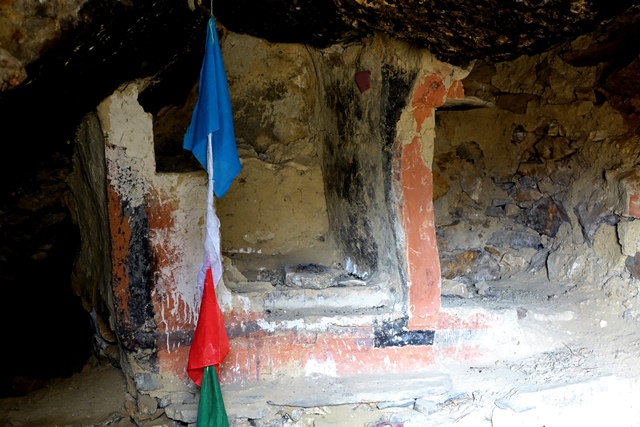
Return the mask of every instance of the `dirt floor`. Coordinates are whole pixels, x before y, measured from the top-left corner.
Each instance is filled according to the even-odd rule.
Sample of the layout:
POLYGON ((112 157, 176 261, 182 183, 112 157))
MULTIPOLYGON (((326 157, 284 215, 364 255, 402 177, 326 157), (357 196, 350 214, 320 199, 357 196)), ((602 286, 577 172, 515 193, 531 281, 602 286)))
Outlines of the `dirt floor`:
POLYGON ((58 379, 50 382, 43 388, 23 397, 7 398, 0 400, 0 425, 8 427, 70 427, 109 426, 124 427, 135 426, 125 409, 126 386, 122 371, 109 364, 100 365, 94 362, 87 364, 82 372, 66 379, 58 379))
MULTIPOLYGON (((616 304, 600 286, 569 287, 532 277, 522 277, 516 281, 494 282, 467 300, 444 298, 442 304, 479 303, 490 309, 517 308, 520 317, 518 334, 525 338, 518 345, 525 349, 523 357, 500 357, 478 364, 442 365, 442 371, 451 377, 453 388, 447 395, 424 402, 408 407, 400 405, 348 405, 303 410, 309 415, 304 423, 289 420, 281 425, 366 427, 379 425, 408 427, 425 425, 442 426, 567 426, 565 417, 572 415, 583 426, 600 426, 603 420, 597 414, 613 411, 608 417, 611 426, 640 427, 640 398, 640 326, 632 320, 621 319, 616 304), (531 406, 522 410, 523 401, 531 406)), ((53 381, 43 388, 25 397, 0 399, 0 425, 10 427, 114 426, 123 427, 136 426, 125 410, 126 397, 125 382, 121 371, 108 364, 89 363, 83 372, 67 379, 53 381)), ((171 425, 158 421, 157 426, 171 425)))

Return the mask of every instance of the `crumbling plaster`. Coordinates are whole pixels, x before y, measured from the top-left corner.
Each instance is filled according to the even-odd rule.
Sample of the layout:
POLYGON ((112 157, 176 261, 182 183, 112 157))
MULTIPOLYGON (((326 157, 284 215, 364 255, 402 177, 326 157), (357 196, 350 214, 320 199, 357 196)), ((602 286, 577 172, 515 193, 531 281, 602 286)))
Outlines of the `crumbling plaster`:
MULTIPOLYGON (((434 236, 428 235, 433 228, 430 222, 430 173, 433 145, 433 110, 443 104, 449 91, 458 84, 457 80, 467 75, 465 71, 436 60, 430 53, 384 37, 372 37, 364 43, 345 47, 337 46, 316 52, 314 63, 322 88, 317 116, 325 138, 324 168, 326 193, 332 234, 344 257, 348 257, 350 272, 363 278, 381 271, 387 275, 398 302, 406 306, 398 312, 407 312, 408 307, 429 306, 433 300, 435 305, 429 309, 434 314, 437 310, 439 279, 434 236), (371 88, 361 93, 355 85, 354 77, 357 72, 370 72, 371 88), (425 298, 412 303, 408 301, 412 281, 416 285, 414 298, 425 298), (416 184, 405 181, 412 175, 417 178, 416 184), (432 274, 432 279, 425 279, 424 273, 432 274), (410 217, 414 207, 416 217, 410 217)), ((453 90, 452 97, 459 95, 453 90)))
MULTIPOLYGON (((439 316, 439 268, 430 193, 435 108, 444 103, 447 97, 461 97, 459 81, 467 72, 435 60, 427 51, 415 50, 402 43, 372 38, 369 44, 312 51, 300 46, 280 46, 229 33, 223 41, 243 169, 225 197, 216 201, 221 224, 226 279, 217 290, 233 348, 221 371, 224 383, 255 381, 282 376, 369 374, 382 369, 389 372, 404 371, 417 361, 422 369, 430 369, 435 360, 432 329, 486 328, 491 320, 473 311, 439 316), (334 264, 356 278, 345 286, 314 289, 289 289, 267 268, 243 269, 249 264, 255 268, 272 256, 284 263, 299 262, 296 252, 301 248, 311 251, 329 245, 342 257, 334 264), (365 69, 371 72, 372 89, 361 94, 354 85, 354 72, 365 69), (354 242, 377 250, 370 260, 353 249, 354 242), (357 221, 369 223, 369 234, 361 234, 357 221), (262 72, 252 61, 253 53, 257 62, 267 61, 262 72), (316 213, 311 215, 302 205, 310 203, 316 213), (298 198, 282 196, 286 192, 296 193, 298 198), (357 269, 370 261, 370 270, 357 269)), ((198 296, 195 278, 200 263, 205 193, 205 172, 157 172, 154 150, 154 119, 137 101, 149 80, 127 83, 100 104, 97 110, 104 137, 109 220, 115 328, 123 351, 122 360, 134 391, 166 400, 182 386, 193 392, 184 370, 190 336, 196 317, 198 296)), ((459 348, 456 357, 479 355, 459 348)), ((443 356, 449 352, 445 339, 443 356)))
MULTIPOLYGON (((152 116, 144 111, 137 101, 139 90, 145 86, 145 80, 126 84, 99 105, 97 111, 104 134, 108 201, 109 205, 109 231, 111 238, 111 264, 112 286, 115 302, 114 325, 123 351, 122 360, 125 371, 135 383, 135 389, 148 392, 160 387, 152 373, 157 371, 157 360, 189 341, 184 332, 192 330, 197 314, 199 296, 196 281, 197 271, 202 259, 202 244, 206 194, 206 174, 202 172, 157 174, 153 146, 152 116)), ((162 381, 170 383, 177 381, 170 377, 162 381)))

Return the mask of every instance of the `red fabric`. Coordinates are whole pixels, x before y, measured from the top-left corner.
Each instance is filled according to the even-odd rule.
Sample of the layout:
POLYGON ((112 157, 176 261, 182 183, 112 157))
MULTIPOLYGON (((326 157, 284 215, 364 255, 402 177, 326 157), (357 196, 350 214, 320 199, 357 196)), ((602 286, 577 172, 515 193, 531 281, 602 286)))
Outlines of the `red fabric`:
POLYGON ((199 315, 190 350, 187 367, 187 372, 190 377, 197 385, 201 386, 203 373, 206 366, 215 366, 218 372, 218 366, 224 359, 229 352, 230 348, 229 341, 221 311, 216 298, 212 273, 210 267, 206 273, 202 298, 199 315))

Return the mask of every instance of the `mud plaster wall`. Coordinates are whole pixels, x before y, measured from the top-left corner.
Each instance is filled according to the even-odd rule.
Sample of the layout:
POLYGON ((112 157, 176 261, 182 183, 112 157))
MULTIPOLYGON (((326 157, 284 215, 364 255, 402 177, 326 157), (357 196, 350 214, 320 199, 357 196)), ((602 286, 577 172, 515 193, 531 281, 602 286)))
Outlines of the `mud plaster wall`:
POLYGON ((221 41, 232 104, 237 142, 243 168, 226 195, 217 202, 218 215, 221 219, 222 250, 229 255, 246 253, 261 254, 267 257, 282 255, 290 261, 333 261, 328 241, 328 222, 322 171, 322 141, 314 124, 316 88, 316 77, 308 50, 303 44, 272 44, 253 37, 229 33, 221 41), (318 256, 326 251, 328 256, 318 256), (316 252, 316 260, 310 250, 316 252))
MULTIPOLYGON (((431 165, 433 156, 434 110, 449 98, 463 96, 459 80, 469 72, 437 61, 430 53, 381 36, 371 37, 366 43, 318 50, 295 44, 275 44, 225 31, 221 40, 232 104, 237 141, 243 169, 225 196, 216 202, 221 222, 222 250, 249 279, 263 277, 262 268, 278 274, 283 265, 311 262, 336 266, 363 280, 376 275, 395 293, 395 302, 402 305, 406 302, 404 291, 412 280, 403 276, 408 271, 413 273, 414 290, 428 282, 434 294, 420 297, 432 301, 431 312, 436 312, 440 278, 431 209, 431 165), (370 88, 360 93, 353 78, 357 72, 369 72, 370 88), (411 175, 416 182, 402 183, 411 175), (406 235, 405 227, 416 227, 406 235)), ((165 136, 187 126, 196 96, 195 89, 190 100, 183 107, 169 106, 154 118, 155 147, 164 145, 165 136)))
MULTIPOLYGON (((545 275, 553 282, 582 286, 592 283, 617 295, 618 304, 625 301, 621 311, 633 308, 632 298, 637 294, 638 279, 636 250, 625 250, 624 240, 638 242, 638 236, 632 200, 637 189, 633 178, 638 172, 640 140, 629 131, 622 116, 594 91, 599 70, 595 67, 573 67, 561 60, 557 51, 532 57, 523 57, 511 62, 479 66, 464 82, 467 96, 477 96, 493 103, 494 107, 461 111, 440 111, 437 116, 434 170, 436 222, 443 277, 474 287, 479 283, 509 278, 523 272, 545 275)), ((568 48, 576 51, 587 47, 590 40, 581 37, 568 48)))
POLYGON ((429 125, 432 117, 416 125, 415 111, 433 107, 412 105, 410 97, 427 76, 433 75, 443 91, 439 101, 444 102, 446 90, 460 71, 433 59, 429 53, 383 37, 373 37, 365 43, 346 47, 338 46, 314 52, 314 63, 321 86, 316 120, 324 139, 324 170, 326 195, 331 233, 336 242, 348 271, 364 279, 380 271, 389 277, 395 291, 399 291, 406 282, 405 272, 407 267, 404 251, 406 245, 404 229, 398 204, 402 204, 401 179, 400 175, 402 146, 418 138, 420 162, 430 167, 433 135, 429 125), (371 86, 361 91, 355 81, 355 73, 367 73, 371 86))
POLYGON ((190 335, 195 323, 199 296, 196 283, 197 270, 202 260, 202 245, 206 192, 206 176, 203 171, 183 173, 157 173, 153 145, 152 117, 142 109, 137 100, 139 92, 145 88, 144 80, 125 85, 101 103, 97 110, 104 137, 111 251, 112 290, 115 303, 115 328, 123 353, 122 361, 129 378, 136 383, 129 389, 144 392, 184 387, 184 367, 178 371, 167 370, 158 376, 158 366, 190 342, 190 335))
POLYGON ((400 276, 405 268, 404 261, 399 255, 395 233, 394 193, 392 188, 394 147, 396 127, 401 111, 404 107, 417 74, 416 70, 407 71, 397 66, 384 65, 384 52, 380 46, 369 48, 360 45, 344 48, 339 46, 314 54, 319 79, 323 86, 317 120, 322 128, 325 156, 324 169, 331 230, 340 249, 348 272, 365 279, 376 273, 383 272, 389 275, 393 283, 401 283, 400 276), (370 72, 371 88, 361 94, 354 77, 357 72, 370 72), (390 85, 394 92, 389 94, 390 85))
MULTIPOLYGON (((318 83, 310 103, 309 129, 323 137, 324 148, 319 179, 327 194, 329 218, 339 222, 327 232, 340 252, 352 260, 353 274, 361 272, 354 267, 374 259, 376 272, 386 275, 382 281, 349 280, 348 285, 312 288, 286 286, 272 277, 247 277, 237 267, 236 255, 257 257, 256 266, 274 255, 245 250, 225 259, 224 281, 218 284, 217 293, 231 342, 231 351, 221 367, 221 382, 246 384, 284 377, 301 378, 319 374, 337 376, 430 370, 437 361, 451 353, 451 336, 469 329, 484 329, 493 321, 475 310, 458 312, 440 308, 440 271, 435 243, 431 175, 435 130, 434 110, 448 99, 462 97, 459 81, 467 72, 435 60, 428 52, 408 50, 405 45, 375 38, 370 45, 314 51, 311 56, 318 83), (353 72, 365 66, 371 71, 372 87, 360 96, 354 89, 353 72), (373 259, 351 243, 375 249, 373 259), (369 230, 356 230, 363 223, 372 224, 369 230)), ((198 294, 195 277, 201 261, 206 183, 204 171, 158 172, 154 148, 154 119, 138 101, 150 80, 141 80, 124 85, 98 105, 97 116, 102 134, 93 141, 104 143, 113 302, 112 323, 120 343, 122 365, 129 381, 129 392, 138 399, 139 410, 153 396, 170 419, 191 420, 195 412, 197 387, 186 377, 185 366, 197 311, 198 294)), ((265 155, 278 149, 271 144, 264 153, 243 141, 240 148, 246 166, 248 158, 272 166, 265 155)), ((455 357, 476 357, 478 350, 456 343, 455 357)), ((245 221, 254 221, 262 213, 259 205, 245 221)), ((277 254, 286 262, 294 250, 277 254)), ((97 125, 91 115, 86 125, 97 125)), ((259 192, 265 187, 256 182, 259 192)), ((239 119, 237 129, 245 126, 239 119)))

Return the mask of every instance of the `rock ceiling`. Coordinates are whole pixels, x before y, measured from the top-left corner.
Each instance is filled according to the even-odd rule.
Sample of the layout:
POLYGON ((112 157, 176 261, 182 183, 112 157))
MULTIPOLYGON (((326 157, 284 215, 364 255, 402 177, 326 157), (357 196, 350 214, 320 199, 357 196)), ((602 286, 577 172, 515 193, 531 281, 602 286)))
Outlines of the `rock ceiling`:
MULTIPOLYGON (((413 0, 235 0, 213 2, 213 9, 220 22, 233 31, 249 34, 277 42, 299 42, 321 47, 357 40, 375 32, 383 32, 417 46, 428 48, 441 59, 456 64, 462 64, 474 59, 497 61, 510 59, 523 54, 538 53, 558 43, 588 32, 640 2, 636 0, 619 0, 614 2, 601 0, 413 0)), ((171 44, 189 47, 207 4, 190 11, 187 0, 164 0, 149 2, 132 0, 123 2, 113 0, 105 2, 81 0, 42 2, 23 0, 7 0, 0 5, 0 83, 4 90, 19 85, 26 75, 22 67, 54 54, 62 65, 80 57, 84 61, 92 61, 94 56, 117 56, 122 49, 153 50, 163 38, 156 33, 163 30, 175 40, 171 44), (112 42, 120 37, 120 44, 112 42)), ((130 67, 141 67, 132 63, 130 67)))
MULTIPOLYGON (((21 194, 17 189, 25 180, 34 177, 42 164, 50 164, 58 153, 68 160, 75 129, 81 118, 123 82, 154 75, 154 82, 139 99, 147 111, 156 114, 164 105, 182 102, 197 79, 202 57, 203 29, 208 13, 209 2, 197 0, 120 1, 74 0, 38 2, 31 0, 5 0, 0 3, 0 115, 2 122, 3 155, 0 159, 0 201, 21 194)), ((234 32, 246 33, 275 42, 297 42, 319 47, 362 40, 378 31, 433 51, 442 60, 455 64, 465 64, 474 59, 495 62, 544 51, 560 43, 599 28, 614 28, 614 38, 604 32, 601 41, 583 52, 569 52, 565 60, 575 63, 608 63, 633 75, 640 52, 637 37, 640 32, 640 0, 473 0, 235 0, 213 2, 213 10, 220 24, 234 32)), ((611 90, 629 87, 621 77, 611 90)))
MULTIPOLYGON (((203 43, 202 31, 208 12, 209 1, 195 0, 119 1, 75 0, 40 2, 29 0, 6 0, 0 3, 0 114, 7 125, 3 130, 3 140, 19 140, 36 119, 52 140, 64 142, 72 138, 74 129, 82 116, 123 82, 155 74, 157 83, 145 91, 142 101, 148 111, 155 113, 165 104, 182 99, 197 79, 203 43)), ((442 60, 455 64, 465 64, 474 59, 495 62, 544 51, 562 42, 591 31, 619 16, 633 16, 619 27, 617 40, 607 40, 586 55, 577 53, 569 60, 608 62, 612 55, 622 58, 625 66, 638 57, 640 49, 635 41, 639 26, 640 0, 473 0, 235 0, 213 2, 213 10, 219 22, 232 31, 249 34, 276 42, 297 42, 319 47, 357 41, 379 31, 432 51, 442 60)), ((9 151, 3 158, 8 160, 32 150, 25 144, 3 144, 9 151)), ((0 161, 0 180, 14 174, 9 164, 0 161)), ((51 155, 47 144, 40 152, 45 157, 51 155)))
POLYGON ((592 30, 599 24, 623 12, 638 1, 627 0, 614 2, 577 0, 484 0, 465 1, 459 0, 306 0, 284 1, 237 0, 215 4, 213 9, 225 25, 236 32, 244 32, 274 41, 299 42, 320 46, 352 40, 377 31, 405 40, 414 45, 427 48, 445 61, 458 64, 475 59, 484 59, 495 61, 510 59, 523 54, 538 53, 552 45, 592 30))

